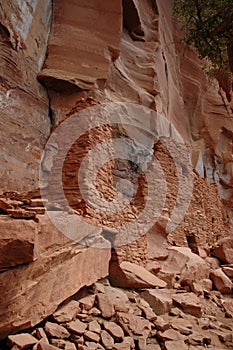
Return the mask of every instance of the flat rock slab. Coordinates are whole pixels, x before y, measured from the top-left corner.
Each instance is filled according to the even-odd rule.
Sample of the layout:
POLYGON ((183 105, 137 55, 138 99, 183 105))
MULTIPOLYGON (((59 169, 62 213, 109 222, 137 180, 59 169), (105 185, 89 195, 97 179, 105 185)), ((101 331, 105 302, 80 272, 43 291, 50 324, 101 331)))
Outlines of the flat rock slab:
POLYGON ((47 342, 41 341, 33 347, 33 350, 55 350, 59 349, 59 348, 50 344, 45 343, 47 342))
POLYGON ((146 290, 141 293, 141 295, 149 304, 155 313, 157 315, 161 315, 166 313, 170 311, 172 306, 172 295, 170 291, 169 290, 165 290, 149 289, 151 290, 146 290))
POLYGON ((198 297, 193 293, 180 293, 172 296, 173 301, 175 305, 179 306, 184 312, 192 315, 196 317, 201 317, 202 315, 202 310, 200 301, 198 297))
POLYGON ((222 303, 223 306, 226 312, 227 317, 232 318, 233 318, 233 300, 231 299, 227 299, 229 300, 224 300, 222 303))
POLYGON ((77 320, 71 322, 67 324, 67 328, 70 332, 75 334, 80 335, 84 334, 84 333, 87 328, 87 324, 77 319, 77 320))
POLYGON ((164 345, 164 349, 167 350, 188 350, 189 348, 185 343, 183 340, 179 340, 177 341, 165 341, 164 345))
POLYGON ((110 298, 105 294, 99 293, 96 295, 96 299, 97 305, 98 307, 101 312, 103 318, 110 318, 114 315, 115 311, 114 306, 110 298))
POLYGON ((226 237, 218 241, 215 248, 214 247, 213 255, 225 263, 233 264, 233 235, 226 237))
POLYGON ((151 273, 143 267, 127 261, 124 261, 119 265, 115 263, 110 264, 110 279, 112 285, 124 288, 132 288, 136 289, 149 288, 154 288, 156 287, 161 288, 165 288, 168 284, 162 280, 151 273))
POLYGON ((12 335, 8 337, 8 343, 13 346, 17 346, 18 349, 27 349, 31 346, 37 343, 38 341, 36 338, 31 335, 26 333, 21 333, 23 334, 12 335))
POLYGON ((117 341, 122 341, 124 337, 124 333, 121 327, 114 322, 104 322, 104 324, 103 325, 105 330, 117 341))
POLYGON ((58 324, 50 322, 46 322, 45 326, 44 330, 45 329, 46 334, 50 337, 58 338, 63 339, 68 338, 70 335, 66 328, 58 324))
POLYGON ((68 322, 72 321, 81 310, 79 306, 79 302, 72 300, 67 304, 57 310, 53 315, 54 322, 55 321, 59 323, 68 322))
POLYGON ((228 277, 233 278, 233 266, 227 266, 222 268, 224 272, 228 277))
POLYGON ((99 343, 100 337, 97 333, 90 331, 86 331, 84 334, 84 338, 89 341, 96 343, 99 343))
POLYGON ((169 329, 163 332, 159 331, 157 334, 157 337, 163 341, 175 341, 184 340, 185 338, 185 336, 181 335, 178 331, 171 329, 169 329))
POLYGON ((110 350, 113 348, 114 344, 114 340, 108 332, 104 330, 102 330, 100 334, 101 340, 102 343, 105 349, 110 350))
POLYGON ((210 277, 214 284, 217 290, 221 292, 223 294, 230 294, 232 291, 233 284, 230 279, 223 271, 221 268, 220 268, 210 272, 210 277))
POLYGON ((118 312, 116 315, 118 323, 122 328, 125 332, 128 335, 132 337, 136 335, 137 336, 142 336, 147 337, 149 334, 151 330, 151 323, 143 318, 139 316, 132 314, 118 312))
POLYGON ((111 254, 110 249, 88 248, 83 248, 73 242, 53 251, 49 251, 41 256, 31 264, 6 271, 0 274, 0 283, 2 290, 0 297, 1 312, 0 329, 0 338, 3 338, 12 332, 28 327, 32 327, 40 322, 50 315, 54 313, 58 306, 65 300, 76 293, 83 286, 90 285, 98 280, 107 276, 108 272, 109 262, 111 254), (22 303, 25 305, 22 309, 22 303))

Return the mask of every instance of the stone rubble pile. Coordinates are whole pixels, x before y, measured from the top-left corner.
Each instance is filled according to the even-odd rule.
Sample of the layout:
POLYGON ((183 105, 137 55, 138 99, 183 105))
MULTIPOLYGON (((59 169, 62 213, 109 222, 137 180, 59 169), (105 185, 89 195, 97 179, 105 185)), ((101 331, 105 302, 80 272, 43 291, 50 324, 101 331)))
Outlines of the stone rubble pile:
MULTIPOLYGON (((0 343, 0 350, 18 350, 22 349, 39 350, 59 349, 70 350, 95 350, 102 349, 125 350, 137 349, 141 350, 204 349, 216 349, 220 350, 233 348, 233 326, 232 322, 233 314, 233 236, 228 236, 221 239, 210 248, 198 247, 195 254, 189 247, 170 246, 166 249, 166 257, 150 259, 137 264, 122 258, 119 260, 118 251, 112 252, 112 258, 109 264, 109 272, 100 271, 97 275, 95 281, 109 273, 108 279, 103 279, 98 282, 83 288, 76 294, 61 304, 58 309, 40 323, 36 322, 24 327, 16 334, 11 334, 0 343)), ((27 199, 16 193, 8 193, 0 198, 0 208, 2 219, 2 232, 4 233, 9 225, 15 228, 19 225, 23 235, 24 249, 18 249, 20 240, 13 244, 11 249, 23 252, 23 256, 14 256, 14 261, 6 260, 9 244, 7 240, 1 248, 4 258, 2 262, 2 275, 7 268, 34 261, 39 261, 35 253, 36 242, 25 246, 25 233, 31 231, 31 226, 46 222, 42 200, 33 193, 34 198, 27 199)), ((43 303, 42 299, 33 304, 34 315, 43 303)), ((89 284, 84 281, 78 288, 89 284)), ((48 302, 47 298, 44 302, 48 310, 48 302)), ((51 310, 55 310, 55 302, 51 310)), ((74 274, 72 278, 79 277, 74 274)), ((90 271, 88 266, 85 271, 90 271)), ((110 260, 110 248, 108 254, 110 260)), ((31 316, 33 310, 29 310, 31 316)))
POLYGON ((215 255, 228 256, 224 265, 215 257, 208 256, 204 259, 185 247, 169 247, 168 258, 164 261, 154 261, 156 269, 153 268, 153 262, 146 265, 156 274, 153 274, 141 266, 126 262, 120 264, 123 280, 119 282, 120 287, 110 285, 109 279, 104 279, 79 291, 75 296, 64 303, 50 316, 35 328, 31 329, 28 333, 20 333, 13 335, 9 335, 1 349, 18 350, 22 349, 39 350, 61 349, 68 350, 99 350, 103 349, 122 350, 136 349, 141 350, 180 350, 211 349, 220 350, 233 348, 233 300, 232 296, 233 264, 229 250, 229 246, 224 239, 212 250, 215 255))

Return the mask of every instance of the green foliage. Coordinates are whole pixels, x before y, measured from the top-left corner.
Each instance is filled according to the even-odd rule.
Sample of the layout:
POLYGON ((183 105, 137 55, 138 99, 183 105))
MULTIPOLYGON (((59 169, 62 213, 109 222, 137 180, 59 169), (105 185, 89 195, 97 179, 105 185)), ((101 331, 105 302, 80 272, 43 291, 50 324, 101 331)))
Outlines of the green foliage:
POLYGON ((225 71, 233 72, 233 0, 174 0, 174 12, 178 17, 184 35, 184 39, 187 44, 195 46, 198 50, 201 57, 210 59, 214 67, 218 67, 225 71))

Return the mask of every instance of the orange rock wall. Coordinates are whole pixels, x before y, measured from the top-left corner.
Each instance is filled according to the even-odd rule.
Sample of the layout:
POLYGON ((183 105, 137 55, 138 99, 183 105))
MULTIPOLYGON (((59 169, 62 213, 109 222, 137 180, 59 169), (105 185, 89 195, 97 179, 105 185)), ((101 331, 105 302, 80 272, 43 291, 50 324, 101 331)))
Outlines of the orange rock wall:
MULTIPOLYGON (((233 128, 231 91, 225 77, 220 76, 218 81, 209 79, 203 71, 201 62, 194 51, 180 43, 176 22, 172 15, 172 1, 137 0, 87 1, 53 0, 53 22, 51 18, 52 5, 50 0, 34 0, 29 3, 2 1, 0 5, 0 141, 1 145, 0 156, 1 191, 29 191, 38 189, 38 171, 41 154, 50 133, 64 119, 89 106, 104 102, 134 102, 157 111, 176 128, 191 148, 194 173, 194 189, 191 203, 184 219, 174 232, 166 236, 162 221, 151 229, 147 239, 144 235, 130 246, 123 246, 117 250, 117 259, 145 264, 148 258, 165 259, 168 244, 201 246, 207 249, 220 237, 230 232, 228 225, 232 225, 232 189, 233 173, 232 142, 233 128)), ((4 255, 22 245, 25 253, 12 259, 1 260, 0 282, 2 290, 0 328, 2 336, 13 330, 32 326, 54 311, 59 303, 73 294, 81 287, 107 275, 110 256, 110 248, 98 255, 95 248, 81 248, 48 229, 50 225, 45 216, 40 217, 39 222, 22 223, 5 216, 4 209, 0 214, 1 228, 4 233, 0 239, 0 248, 4 255), (22 230, 27 230, 24 238, 22 230), (22 309, 26 298, 28 302, 22 309)), ((96 134, 92 132, 86 134, 68 154, 66 165, 66 175, 63 180, 70 203, 79 195, 76 184, 77 180, 72 165, 98 141, 108 138, 122 130, 121 126, 113 132, 112 127, 108 125, 96 134)), ((168 191, 163 220, 174 205, 177 189, 176 171, 167 151, 158 145, 155 154, 159 159, 166 175, 168 191)), ((109 198, 114 195, 113 185, 124 163, 114 162, 100 170, 97 186, 100 193, 109 198)), ((84 211, 87 219, 93 221, 93 213, 87 209, 81 198, 80 205, 73 204, 73 209, 84 211)), ((110 222, 104 216, 96 220, 106 228, 112 228, 114 221, 110 222)), ((97 235, 102 230, 97 227, 97 235)))
POLYGON ((51 2, 47 0, 35 0, 29 3, 18 1, 11 2, 2 0, 0 8, 0 129, 0 162, 1 192, 5 190, 31 190, 38 186, 38 173, 40 157, 45 143, 50 131, 49 104, 46 90, 37 80, 37 75, 41 68, 45 57, 47 46, 47 41, 50 29, 52 9, 51 8, 51 2))

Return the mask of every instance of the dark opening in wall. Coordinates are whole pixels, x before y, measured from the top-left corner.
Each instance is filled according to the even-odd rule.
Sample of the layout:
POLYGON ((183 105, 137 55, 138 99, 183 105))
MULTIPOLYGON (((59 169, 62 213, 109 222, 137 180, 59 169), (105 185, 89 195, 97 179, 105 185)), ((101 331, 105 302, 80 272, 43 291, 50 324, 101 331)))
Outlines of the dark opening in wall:
POLYGON ((186 236, 187 242, 189 247, 193 253, 198 254, 198 247, 196 239, 197 238, 193 235, 188 235, 186 236))
POLYGON ((4 211, 1 207, 0 210, 0 215, 6 215, 7 213, 8 212, 4 211))
POLYGON ((133 1, 134 0, 123 0, 123 23, 124 27, 129 33, 129 34, 133 40, 138 41, 144 41, 144 33, 142 29, 141 24, 139 17, 138 12, 133 1))

